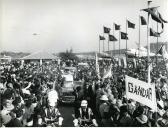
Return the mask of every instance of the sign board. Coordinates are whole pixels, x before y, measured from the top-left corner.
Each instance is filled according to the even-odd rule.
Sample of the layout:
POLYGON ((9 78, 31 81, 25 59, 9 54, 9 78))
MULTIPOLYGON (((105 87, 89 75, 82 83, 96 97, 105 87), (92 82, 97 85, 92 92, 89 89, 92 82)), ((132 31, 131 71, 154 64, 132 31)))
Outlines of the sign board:
POLYGON ((126 76, 125 79, 126 91, 126 95, 128 99, 132 99, 136 101, 149 107, 155 111, 157 110, 156 97, 155 86, 139 80, 128 76, 126 76))

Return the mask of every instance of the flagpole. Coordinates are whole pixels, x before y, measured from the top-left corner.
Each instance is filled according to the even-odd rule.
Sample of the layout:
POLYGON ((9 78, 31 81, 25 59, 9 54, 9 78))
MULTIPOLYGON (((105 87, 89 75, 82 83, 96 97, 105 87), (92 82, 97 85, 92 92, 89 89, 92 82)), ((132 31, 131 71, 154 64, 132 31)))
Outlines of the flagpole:
MULTIPOLYGON (((115 56, 115 41, 113 41, 113 48, 114 52, 113 56, 115 56)), ((114 22, 113 25, 113 36, 115 36, 114 33, 115 35, 114 31, 115 27, 114 26, 114 22)))
POLYGON ((99 38, 99 54, 100 52, 100 36, 99 38))
MULTIPOLYGON (((158 56, 156 55, 156 67, 158 67, 158 56)), ((158 36, 157 36, 157 51, 158 51, 158 36)), ((158 22, 157 22, 157 33, 158 33, 158 22)), ((157 11, 157 16, 158 16, 158 11, 157 11)), ((159 69, 157 68, 157 69, 159 69)), ((157 71, 158 71, 158 70, 157 71)))
POLYGON ((128 36, 127 31, 127 17, 126 20, 126 64, 127 62, 127 34, 128 36))
POLYGON ((120 55, 120 38, 121 34, 120 36, 121 32, 119 30, 119 57, 120 55))
POLYGON ((140 43, 141 45, 140 38, 140 33, 141 35, 140 31, 141 33, 140 28, 140 14, 139 17, 139 40, 138 53, 138 59, 140 55, 140 43))
MULTIPOLYGON (((103 40, 103 52, 104 52, 104 40, 103 40)), ((104 32, 103 32, 103 37, 104 37, 104 32)), ((104 30, 103 30, 104 31, 104 30)))
MULTIPOLYGON (((150 14, 148 11, 148 18, 147 31, 147 43, 148 49, 147 50, 148 64, 150 60, 150 54, 149 56, 150 52, 150 32, 149 28, 150 22, 149 15, 150 17, 149 13, 150 14)), ((150 85, 150 64, 148 67, 148 82, 150 85)), ((150 2, 151 2, 153 1, 148 1, 148 10, 149 8, 150 2)))
POLYGON ((108 34, 108 54, 109 52, 109 32, 108 34))

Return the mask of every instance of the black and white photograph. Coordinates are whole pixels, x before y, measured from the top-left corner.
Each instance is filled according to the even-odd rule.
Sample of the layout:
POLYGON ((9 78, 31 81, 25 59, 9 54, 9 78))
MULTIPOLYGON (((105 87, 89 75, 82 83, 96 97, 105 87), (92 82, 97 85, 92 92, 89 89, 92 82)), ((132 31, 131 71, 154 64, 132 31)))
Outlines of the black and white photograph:
POLYGON ((168 0, 0 0, 0 127, 168 127, 168 0))

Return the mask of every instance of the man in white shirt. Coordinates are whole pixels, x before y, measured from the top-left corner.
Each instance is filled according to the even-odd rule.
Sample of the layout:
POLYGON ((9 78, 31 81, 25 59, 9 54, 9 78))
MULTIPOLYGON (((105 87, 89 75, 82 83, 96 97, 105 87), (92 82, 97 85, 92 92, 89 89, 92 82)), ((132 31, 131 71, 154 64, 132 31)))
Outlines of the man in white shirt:
POLYGON ((51 104, 49 103, 53 104, 54 102, 55 106, 57 102, 59 98, 58 99, 58 94, 56 90, 54 89, 53 88, 53 83, 48 83, 49 90, 47 94, 48 103, 51 104))

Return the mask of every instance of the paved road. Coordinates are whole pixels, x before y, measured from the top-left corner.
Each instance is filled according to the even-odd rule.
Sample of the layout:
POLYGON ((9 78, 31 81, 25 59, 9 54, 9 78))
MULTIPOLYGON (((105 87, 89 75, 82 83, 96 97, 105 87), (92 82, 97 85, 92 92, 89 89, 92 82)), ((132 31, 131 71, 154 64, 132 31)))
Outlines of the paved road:
MULTIPOLYGON (((59 105, 59 108, 60 112, 62 115, 64 119, 63 122, 63 127, 74 127, 73 124, 73 119, 72 114, 74 114, 74 109, 72 103, 71 105, 69 104, 61 104, 63 105, 59 105)), ((99 125, 100 127, 100 121, 97 117, 97 122, 99 125)))
POLYGON ((74 110, 72 105, 68 104, 62 104, 64 105, 60 105, 59 109, 61 114, 62 114, 63 118, 64 118, 63 123, 63 127, 73 127, 73 119, 72 114, 74 114, 74 110))

